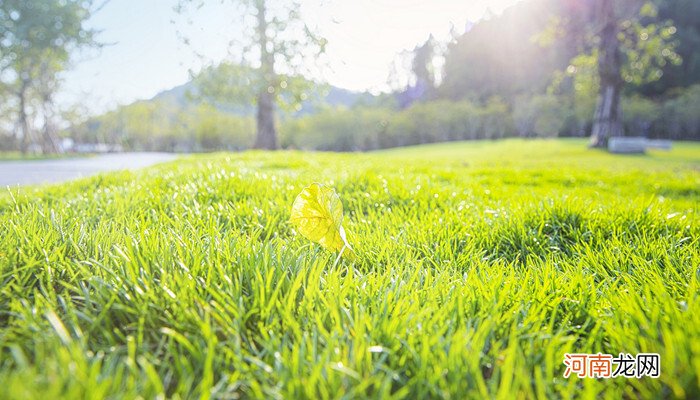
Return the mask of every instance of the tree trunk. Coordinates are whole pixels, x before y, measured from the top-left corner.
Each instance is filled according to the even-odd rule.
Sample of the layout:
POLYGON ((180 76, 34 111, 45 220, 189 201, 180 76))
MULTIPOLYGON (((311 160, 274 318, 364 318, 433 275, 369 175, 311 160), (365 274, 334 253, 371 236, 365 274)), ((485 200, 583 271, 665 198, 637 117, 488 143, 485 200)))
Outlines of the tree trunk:
POLYGON ((254 148, 261 149, 273 150, 277 149, 277 141, 274 116, 275 90, 274 53, 268 49, 269 39, 267 33, 268 24, 266 18, 266 0, 257 0, 257 29, 261 60, 260 71, 262 83, 258 96, 257 113, 257 133, 254 148))
POLYGON ((276 132, 274 122, 274 106, 273 95, 266 90, 262 89, 258 97, 257 112, 257 132, 255 144, 255 149, 262 149, 273 150, 277 149, 277 145, 276 132))
POLYGON ((44 118, 42 149, 45 154, 53 153, 55 154, 62 153, 63 151, 53 125, 53 104, 52 97, 49 92, 42 94, 42 103, 44 118))
POLYGON ((19 126, 22 131, 22 136, 20 144, 20 149, 23 155, 28 153, 28 152, 31 141, 30 134, 31 136, 27 112, 27 93, 28 83, 26 80, 22 80, 19 92, 17 93, 19 102, 19 126))
POLYGON ((600 148, 606 148, 609 137, 623 136, 622 111, 620 105, 620 96, 623 84, 621 76, 621 54, 617 37, 618 29, 613 6, 613 0, 602 0, 600 12, 603 23, 600 41, 598 58, 598 67, 600 82, 600 89, 593 121, 590 146, 600 148))
POLYGON ((53 126, 51 120, 47 120, 44 122, 43 135, 42 146, 42 150, 44 154, 56 154, 63 153, 60 143, 53 126))

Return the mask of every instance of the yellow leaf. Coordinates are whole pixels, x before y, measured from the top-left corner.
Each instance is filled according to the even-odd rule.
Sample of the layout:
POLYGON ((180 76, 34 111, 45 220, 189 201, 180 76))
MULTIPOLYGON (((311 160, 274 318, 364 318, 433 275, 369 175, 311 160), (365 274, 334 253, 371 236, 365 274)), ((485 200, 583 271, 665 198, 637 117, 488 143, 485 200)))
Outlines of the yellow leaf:
POLYGON ((345 232, 342 226, 343 213, 342 202, 334 190, 318 183, 314 183, 302 190, 293 203, 290 221, 303 236, 329 250, 342 252, 345 257, 354 257, 352 249, 346 239, 345 232))

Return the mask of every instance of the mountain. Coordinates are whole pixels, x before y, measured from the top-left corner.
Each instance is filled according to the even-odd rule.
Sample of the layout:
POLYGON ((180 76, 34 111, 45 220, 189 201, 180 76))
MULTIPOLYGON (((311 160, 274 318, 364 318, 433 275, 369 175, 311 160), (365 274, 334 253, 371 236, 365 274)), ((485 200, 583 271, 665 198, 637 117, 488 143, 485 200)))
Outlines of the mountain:
MULTIPOLYGON (((380 98, 368 92, 357 92, 325 84, 320 95, 302 102, 300 110, 292 113, 292 116, 301 116, 315 113, 323 108, 332 108, 341 107, 350 108, 359 104, 370 105, 377 103, 380 98)), ((196 98, 197 88, 195 81, 190 81, 186 83, 161 92, 156 95, 147 101, 162 103, 181 109, 186 109, 191 106, 199 104, 201 101, 196 98)), ((219 111, 239 116, 251 116, 255 114, 255 105, 215 105, 219 111)))

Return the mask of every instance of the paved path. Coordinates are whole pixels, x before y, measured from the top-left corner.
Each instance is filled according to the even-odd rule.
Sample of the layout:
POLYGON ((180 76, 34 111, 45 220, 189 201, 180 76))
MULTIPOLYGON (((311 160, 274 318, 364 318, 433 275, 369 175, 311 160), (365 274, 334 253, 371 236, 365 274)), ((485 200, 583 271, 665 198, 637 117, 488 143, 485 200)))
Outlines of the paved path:
POLYGON ((9 186, 48 183, 54 183, 89 176, 101 172, 128 169, 142 168, 158 163, 175 159, 179 155, 167 153, 147 153, 118 153, 99 155, 90 157, 47 160, 34 160, 0 161, 0 189, 9 186))

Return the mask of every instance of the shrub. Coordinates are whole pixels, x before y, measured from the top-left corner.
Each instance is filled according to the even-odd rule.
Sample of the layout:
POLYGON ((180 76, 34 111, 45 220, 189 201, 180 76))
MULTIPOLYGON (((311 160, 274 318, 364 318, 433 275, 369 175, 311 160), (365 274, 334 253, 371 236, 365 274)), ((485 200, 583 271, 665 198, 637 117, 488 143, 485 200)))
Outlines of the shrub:
POLYGON ((348 151, 369 150, 392 147, 447 141, 507 137, 512 133, 512 121, 507 105, 501 101, 496 99, 483 106, 466 101, 457 102, 443 101, 416 103, 407 109, 399 111, 383 108, 373 108, 361 107, 350 109, 328 109, 317 114, 284 121, 281 125, 282 146, 304 149, 348 151))
POLYGON ((563 133, 571 118, 574 118, 574 113, 569 101, 563 97, 547 94, 548 95, 523 96, 516 99, 513 109, 513 119, 515 128, 519 136, 524 137, 556 137, 563 133))
POLYGON ((622 102, 623 118, 625 131, 628 136, 642 136, 647 137, 652 135, 654 128, 658 126, 661 113, 661 106, 649 99, 638 96, 624 97, 622 102))
MULTIPOLYGON (((494 139, 512 136, 533 137, 581 136, 589 132, 592 119, 593 99, 552 94, 520 96, 512 102, 512 107, 499 98, 494 98, 484 104, 463 100, 458 102, 443 100, 415 103, 402 111, 388 106, 359 106, 352 108, 330 108, 298 118, 283 115, 279 129, 281 147, 286 148, 331 151, 364 151, 392 147, 461 140, 494 139)), ((120 144, 127 150, 187 151, 240 150, 248 148, 252 145, 255 132, 254 118, 234 115, 209 105, 192 106, 184 109, 166 102, 141 102, 123 107, 71 129, 71 135, 78 142, 120 144)), ((675 139, 700 139, 700 84, 686 89, 663 103, 637 96, 623 98, 622 102, 625 130, 631 136, 661 137, 675 139)))
POLYGON ((694 85, 682 91, 678 96, 667 101, 663 105, 661 121, 667 137, 673 139, 687 139, 700 140, 700 85, 694 85))
POLYGON ((391 113, 389 109, 360 107, 352 109, 342 108, 324 110, 317 114, 286 120, 281 124, 280 133, 282 146, 301 149, 316 150, 356 151, 378 149, 387 141, 386 130, 391 113))

